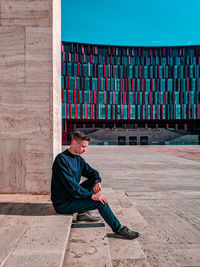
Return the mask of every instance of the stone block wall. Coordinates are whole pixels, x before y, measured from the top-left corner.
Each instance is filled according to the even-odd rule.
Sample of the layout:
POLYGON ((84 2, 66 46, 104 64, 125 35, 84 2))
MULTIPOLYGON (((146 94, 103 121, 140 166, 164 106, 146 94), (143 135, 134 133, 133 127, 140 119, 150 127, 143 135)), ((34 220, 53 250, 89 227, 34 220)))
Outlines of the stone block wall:
POLYGON ((60 54, 61 48, 61 0, 0 0, 0 193, 49 193, 50 189, 51 173, 51 167, 55 155, 61 151, 61 98, 60 94, 61 62, 60 54))

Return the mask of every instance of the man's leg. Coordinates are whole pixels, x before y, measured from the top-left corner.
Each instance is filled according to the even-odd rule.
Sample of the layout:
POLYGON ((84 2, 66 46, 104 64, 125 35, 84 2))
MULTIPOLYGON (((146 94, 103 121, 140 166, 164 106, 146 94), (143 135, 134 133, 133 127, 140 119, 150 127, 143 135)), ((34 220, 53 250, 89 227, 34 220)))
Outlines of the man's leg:
POLYGON ((98 209, 99 212, 108 225, 110 226, 113 231, 113 232, 117 232, 121 227, 121 225, 119 221, 113 213, 108 204, 107 203, 103 205, 101 202, 92 200, 93 199, 75 199, 71 201, 63 203, 63 204, 56 208, 56 210, 58 213, 65 214, 71 214, 76 212, 81 213, 87 212, 87 211, 91 210, 98 209))

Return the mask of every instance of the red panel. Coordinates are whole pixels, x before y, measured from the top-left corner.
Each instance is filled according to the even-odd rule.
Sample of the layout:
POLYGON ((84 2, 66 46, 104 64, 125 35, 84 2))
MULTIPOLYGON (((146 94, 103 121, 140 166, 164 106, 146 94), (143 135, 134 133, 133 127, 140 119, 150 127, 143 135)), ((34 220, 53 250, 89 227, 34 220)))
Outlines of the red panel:
POLYGON ((91 105, 91 91, 89 91, 89 102, 91 105))
POLYGON ((125 91, 127 91, 127 78, 124 79, 125 85, 125 91))
POLYGON ((78 106, 76 102, 75 104, 75 117, 77 120, 78 116, 78 106))
POLYGON ((123 78, 120 78, 120 90, 123 91, 123 78))
POLYGON ((93 63, 93 55, 90 55, 90 63, 93 63))
POLYGON ((63 104, 63 89, 61 89, 61 100, 63 104))
POLYGON ((127 92, 123 91, 123 104, 126 104, 126 93, 127 92))
POLYGON ((76 103, 76 90, 73 90, 73 102, 76 103))
POLYGON ((77 64, 77 53, 75 53, 75 60, 74 60, 77 64))
POLYGON ((72 118, 72 104, 70 102, 69 106, 70 104, 70 118, 72 118))
POLYGON ((115 65, 112 65, 112 75, 114 79, 115 76, 115 65))
POLYGON ((69 51, 68 56, 68 62, 71 62, 71 53, 69 51))
POLYGON ((79 94, 79 90, 77 90, 77 103, 80 103, 79 94))
POLYGON ((91 112, 90 116, 91 114, 91 119, 93 119, 93 105, 91 103, 90 108, 90 114, 91 112))
POLYGON ((78 63, 78 76, 80 76, 80 63, 78 63))
POLYGON ((106 114, 106 119, 108 119, 108 106, 109 105, 105 104, 105 114, 106 112, 105 116, 106 114))
POLYGON ((138 81, 137 83, 138 79, 135 79, 135 91, 138 91, 138 81))
POLYGON ((113 91, 113 104, 115 104, 115 91, 113 91))
POLYGON ((106 77, 105 82, 106 91, 108 91, 108 77, 107 79, 106 77))
POLYGON ((88 116, 88 104, 86 102, 85 107, 85 117, 87 120, 88 116))
POLYGON ((160 115, 162 120, 163 118, 163 105, 160 105, 161 109, 160 115))
POLYGON ((96 103, 99 104, 99 92, 97 90, 96 95, 96 103))
POLYGON ((68 89, 70 89, 70 76, 68 74, 68 89))
POLYGON ((152 92, 149 92, 149 104, 152 105, 152 92))
POLYGON ((98 90, 101 90, 101 81, 99 76, 98 79, 98 90))
POLYGON ((95 97, 95 91, 93 91, 93 103, 95 104, 96 103, 95 100, 96 100, 95 97))
POLYGON ((134 91, 134 79, 132 77, 131 82, 131 91, 134 91))
POLYGON ((153 119, 153 105, 151 105, 151 119, 153 119))
POLYGON ((164 103, 166 106, 166 96, 167 92, 165 90, 164 95, 164 103))
POLYGON ((128 104, 128 119, 130 119, 130 104, 128 104))
POLYGON ((136 92, 134 92, 134 104, 136 104, 136 92))

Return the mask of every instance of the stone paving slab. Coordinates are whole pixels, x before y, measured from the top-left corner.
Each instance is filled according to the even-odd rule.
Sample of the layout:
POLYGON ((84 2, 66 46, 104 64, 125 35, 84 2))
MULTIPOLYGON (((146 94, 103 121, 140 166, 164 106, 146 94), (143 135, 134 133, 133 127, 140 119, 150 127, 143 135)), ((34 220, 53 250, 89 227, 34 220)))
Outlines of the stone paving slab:
POLYGON ((65 256, 63 267, 73 266, 80 267, 84 266, 91 267, 97 266, 100 267, 111 267, 112 265, 108 245, 105 229, 105 227, 99 227, 97 228, 75 228, 71 229, 68 245, 65 256))
POLYGON ((0 233, 1 238, 0 243, 0 262, 1 266, 15 267, 18 266, 29 266, 27 267, 36 266, 44 267, 42 266, 62 266, 65 251, 71 227, 72 219, 72 215, 60 215, 55 212, 52 206, 49 202, 49 196, 17 195, 18 196, 11 195, 10 199, 8 199, 8 195, 1 195, 0 212, 0 220, 1 224, 0 233))
MULTIPOLYGON (((106 195, 113 193, 119 195, 109 199, 113 208, 124 224, 127 220, 130 227, 142 233, 138 240, 133 240, 138 242, 135 257, 125 257, 125 253, 120 257, 120 250, 116 254, 109 252, 113 255, 112 262, 113 266, 157 266, 191 266, 195 267, 200 266, 199 252, 200 248, 200 182, 199 175, 200 171, 199 152, 199 146, 167 146, 163 147, 129 146, 106 146, 100 147, 90 146, 87 153, 83 155, 90 165, 98 170, 103 180, 102 184, 106 195), (141 257, 136 257, 140 253, 141 257), (167 149, 164 154, 164 149, 167 149), (176 147, 178 151, 176 154, 176 147)), ((24 195, 13 195, 5 194, 0 196, 0 215, 1 231, 0 250, 1 260, 14 256, 13 260, 21 257, 22 245, 25 244, 25 234, 28 233, 30 237, 37 234, 36 230, 41 228, 40 241, 44 237, 48 240, 49 233, 42 232, 45 228, 44 225, 49 225, 49 230, 53 224, 53 229, 58 228, 64 231, 63 226, 66 218, 55 214, 56 219, 54 220, 51 214, 49 195, 42 196, 24 195), (30 208, 33 213, 33 215, 30 214, 30 208), (7 204, 2 207, 1 203, 7 204), (38 212, 43 213, 40 217, 38 212), (32 226, 35 221, 35 227, 32 226), (45 221, 45 216, 48 221, 45 221)), ((108 242, 116 244, 109 248, 115 249, 117 243, 113 241, 108 236, 108 242)), ((110 229, 106 227, 107 233, 112 233, 110 229)), ((129 253, 132 247, 128 247, 129 253)), ((55 252, 55 258, 59 255, 55 252)), ((45 243, 46 249, 49 245, 45 243)))

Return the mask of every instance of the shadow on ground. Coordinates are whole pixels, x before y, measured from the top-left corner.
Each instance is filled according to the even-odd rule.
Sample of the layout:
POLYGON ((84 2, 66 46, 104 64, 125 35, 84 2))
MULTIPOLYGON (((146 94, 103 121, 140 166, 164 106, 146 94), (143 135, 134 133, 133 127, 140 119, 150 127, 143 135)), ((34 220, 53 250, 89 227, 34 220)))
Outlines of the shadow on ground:
POLYGON ((57 214, 50 203, 9 203, 5 202, 7 203, 0 203, 0 214, 3 215, 14 215, 33 216, 46 216, 53 215, 57 214))

